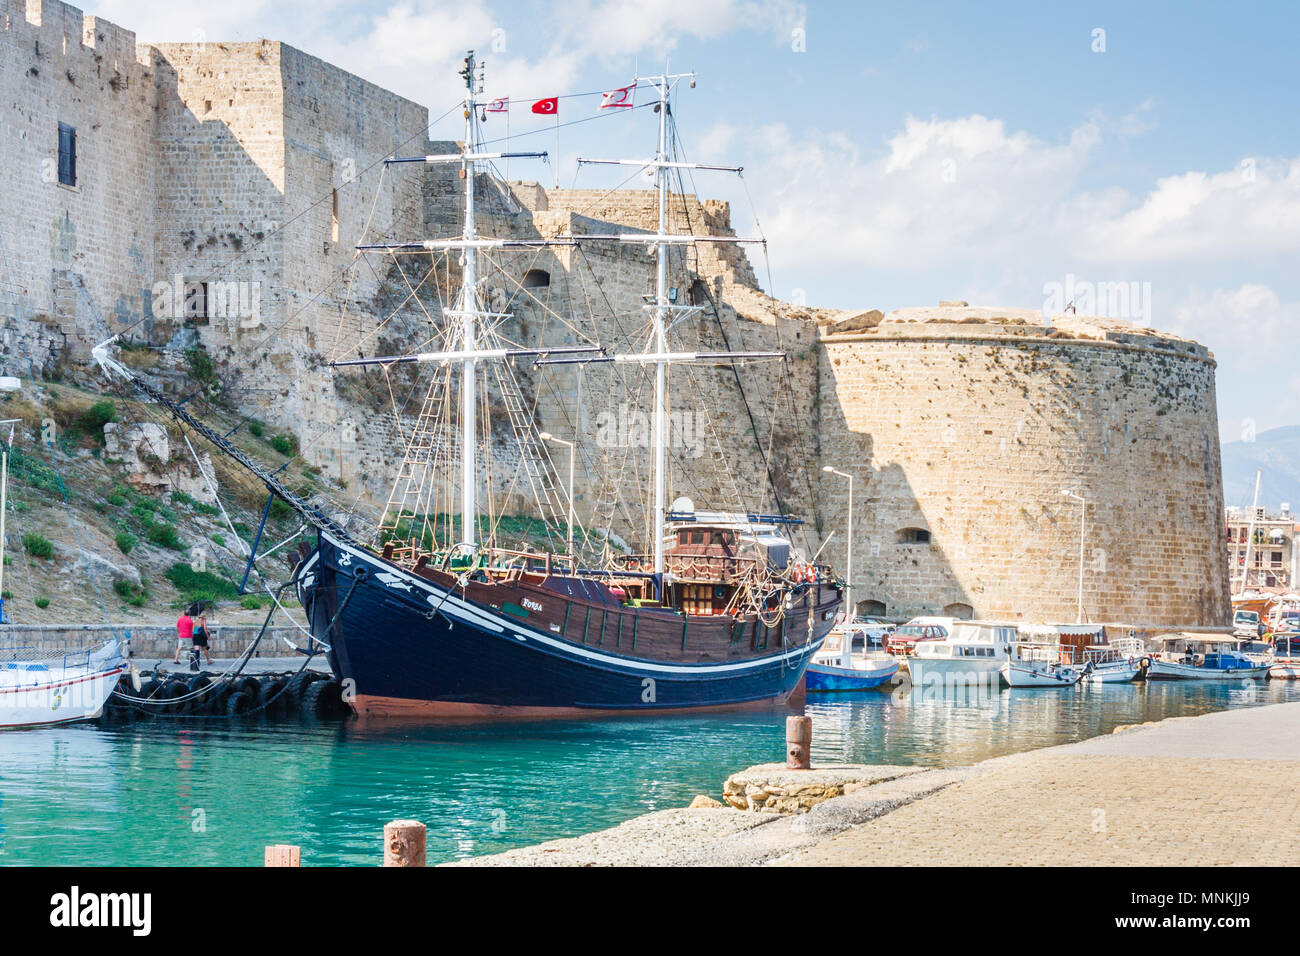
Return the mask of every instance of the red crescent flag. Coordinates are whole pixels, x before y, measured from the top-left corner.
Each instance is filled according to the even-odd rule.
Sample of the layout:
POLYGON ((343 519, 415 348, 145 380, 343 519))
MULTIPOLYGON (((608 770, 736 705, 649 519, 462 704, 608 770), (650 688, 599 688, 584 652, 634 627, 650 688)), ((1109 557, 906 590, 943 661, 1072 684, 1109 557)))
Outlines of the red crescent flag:
POLYGON ((509 108, 509 97, 500 98, 492 100, 485 108, 485 112, 492 112, 496 113, 503 112, 508 112, 509 108))
POLYGON ((531 108, 532 112, 536 114, 553 115, 558 113, 558 97, 551 97, 536 101, 531 108))
POLYGON ((633 92, 637 84, 634 83, 628 86, 603 93, 599 109, 614 108, 633 108, 633 92))

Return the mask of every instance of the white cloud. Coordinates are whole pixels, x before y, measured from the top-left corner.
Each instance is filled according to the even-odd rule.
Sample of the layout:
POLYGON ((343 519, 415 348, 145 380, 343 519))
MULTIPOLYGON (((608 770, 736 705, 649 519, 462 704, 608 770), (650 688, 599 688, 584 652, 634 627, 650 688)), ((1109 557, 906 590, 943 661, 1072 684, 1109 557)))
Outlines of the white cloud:
MULTIPOLYGON (((989 263, 1038 242, 1054 225, 1052 212, 1067 200, 1100 134, 1093 121, 1082 122, 1063 145, 1047 144, 1023 132, 1009 133, 1002 121, 976 115, 953 120, 907 118, 882 157, 866 157, 857 143, 843 132, 797 134, 781 123, 753 131, 738 146, 761 201, 760 217, 772 242, 774 256, 786 267, 813 264, 927 268, 943 263, 989 263)), ((741 134, 723 126, 704 139, 711 149, 727 145, 741 134)))
POLYGON ((1270 285, 1250 281, 1234 289, 1215 289, 1207 294, 1193 289, 1174 309, 1170 321, 1164 324, 1169 331, 1196 339, 1213 350, 1219 368, 1220 392, 1219 396, 1220 414, 1227 435, 1243 417, 1254 420, 1260 430, 1295 422, 1296 407, 1300 407, 1300 374, 1291 358, 1300 350, 1300 301, 1286 302, 1270 285), (1224 382, 1236 383, 1235 387, 1223 389, 1224 382))
POLYGON ((625 59, 641 52, 661 57, 671 52, 681 37, 709 40, 738 31, 755 31, 783 39, 789 37, 792 27, 803 24, 804 6, 791 0, 659 0, 651 5, 639 0, 590 0, 563 4, 559 8, 563 43, 590 56, 610 60, 625 59))
POLYGON ((1084 195, 1074 206, 1072 218, 1085 224, 1080 234, 1080 253, 1092 261, 1153 262, 1202 259, 1246 259, 1260 255, 1293 254, 1300 249, 1300 159, 1282 161, 1246 159, 1235 169, 1212 174, 1201 171, 1188 171, 1159 180, 1150 194, 1135 202, 1118 193, 1095 199, 1084 195))

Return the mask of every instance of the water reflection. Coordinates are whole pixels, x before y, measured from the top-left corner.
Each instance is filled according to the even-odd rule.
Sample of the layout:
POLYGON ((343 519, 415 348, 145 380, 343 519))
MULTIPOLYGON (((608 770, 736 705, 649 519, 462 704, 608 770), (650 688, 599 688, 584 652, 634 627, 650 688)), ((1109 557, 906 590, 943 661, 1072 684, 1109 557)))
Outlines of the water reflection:
MULTIPOLYGON (((114 728, 83 726, 0 734, 0 864, 259 864, 265 844, 299 843, 306 864, 376 864, 380 859, 383 823, 404 816, 427 822, 431 861, 480 854, 602 828, 641 813, 687 804, 696 793, 718 794, 725 774, 752 764, 782 760, 785 712, 648 719, 462 724, 148 722, 114 728)), ((887 693, 811 698, 806 710, 814 719, 813 760, 959 766, 994 756, 1108 733, 1117 725, 1300 698, 1297 682, 1273 682, 1249 686, 1173 682, 970 693, 887 693)))

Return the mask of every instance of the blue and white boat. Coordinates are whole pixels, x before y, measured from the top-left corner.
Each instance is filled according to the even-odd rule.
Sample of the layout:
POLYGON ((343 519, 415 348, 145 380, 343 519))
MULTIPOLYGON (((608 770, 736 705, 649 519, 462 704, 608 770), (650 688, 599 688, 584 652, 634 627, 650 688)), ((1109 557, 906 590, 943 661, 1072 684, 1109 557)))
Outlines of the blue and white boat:
POLYGON ((1201 634, 1189 632, 1164 634, 1158 638, 1159 652, 1151 657, 1147 677, 1151 680, 1225 680, 1264 679, 1269 675, 1270 664, 1254 661, 1241 652, 1239 639, 1218 634, 1201 634))
POLYGON ((843 692, 875 689, 890 682, 899 671, 899 661, 886 655, 853 654, 853 638, 855 631, 853 626, 842 624, 831 630, 821 649, 813 657, 807 668, 806 677, 806 690, 810 693, 843 692))

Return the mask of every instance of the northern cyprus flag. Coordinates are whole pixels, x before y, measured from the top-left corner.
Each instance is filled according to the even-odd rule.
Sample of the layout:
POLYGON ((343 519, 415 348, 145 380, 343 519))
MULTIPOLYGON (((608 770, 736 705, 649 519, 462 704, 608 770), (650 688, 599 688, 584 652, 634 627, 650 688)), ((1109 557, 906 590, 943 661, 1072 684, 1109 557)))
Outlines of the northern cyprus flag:
POLYGON ((636 83, 604 93, 599 108, 603 109, 610 108, 632 108, 636 83))

